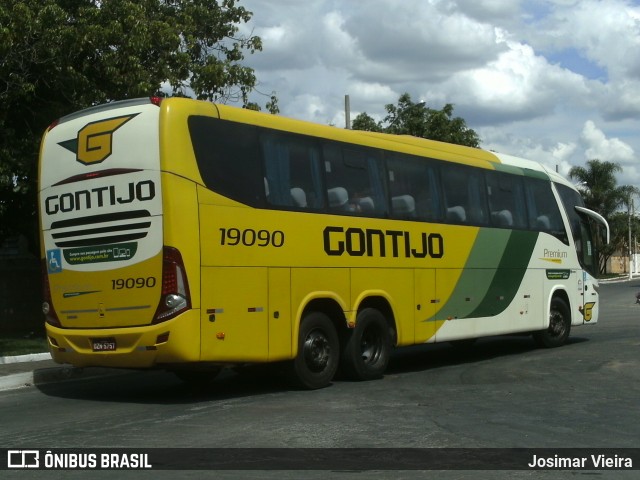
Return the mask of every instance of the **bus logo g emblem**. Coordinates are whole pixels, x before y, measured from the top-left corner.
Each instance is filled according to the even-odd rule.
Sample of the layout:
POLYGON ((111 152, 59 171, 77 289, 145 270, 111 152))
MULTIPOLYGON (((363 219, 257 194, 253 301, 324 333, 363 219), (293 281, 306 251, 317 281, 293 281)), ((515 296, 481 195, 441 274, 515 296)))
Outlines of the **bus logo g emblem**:
POLYGON ((595 302, 590 302, 585 304, 582 312, 584 320, 588 322, 592 319, 592 316, 593 312, 592 312, 594 305, 595 307, 595 302))
POLYGON ((100 163, 109 157, 112 153, 113 139, 113 135, 115 131, 138 114, 121 116, 86 124, 78 133, 77 138, 60 143, 61 146, 76 154, 76 160, 82 164, 89 165, 100 163))

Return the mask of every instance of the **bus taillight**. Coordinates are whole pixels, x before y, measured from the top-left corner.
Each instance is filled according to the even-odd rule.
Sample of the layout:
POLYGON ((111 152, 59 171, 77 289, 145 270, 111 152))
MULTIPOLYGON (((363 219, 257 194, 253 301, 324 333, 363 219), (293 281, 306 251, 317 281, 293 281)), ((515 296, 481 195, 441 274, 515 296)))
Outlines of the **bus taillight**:
POLYGON ((43 299, 42 310, 45 317, 45 321, 51 325, 55 326, 60 327, 61 325, 56 312, 53 305, 49 281, 48 274, 47 266, 45 261, 43 261, 42 268, 42 277, 43 299))
POLYGON ((164 246, 163 256, 162 289, 160 301, 154 317, 153 323, 159 323, 173 318, 184 311, 191 308, 190 296, 186 272, 180 252, 176 248, 164 246))

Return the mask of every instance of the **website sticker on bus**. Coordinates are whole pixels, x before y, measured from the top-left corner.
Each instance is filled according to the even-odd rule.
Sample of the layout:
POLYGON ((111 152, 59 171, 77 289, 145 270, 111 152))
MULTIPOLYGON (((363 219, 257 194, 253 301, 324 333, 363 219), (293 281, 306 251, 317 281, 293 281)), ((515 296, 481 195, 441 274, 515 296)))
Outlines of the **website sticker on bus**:
POLYGON ((131 259, 135 254, 138 246, 137 242, 124 243, 111 245, 103 245, 95 247, 85 247, 66 249, 64 251, 64 257, 67 263, 71 265, 89 263, 93 263, 117 261, 125 261, 131 259))

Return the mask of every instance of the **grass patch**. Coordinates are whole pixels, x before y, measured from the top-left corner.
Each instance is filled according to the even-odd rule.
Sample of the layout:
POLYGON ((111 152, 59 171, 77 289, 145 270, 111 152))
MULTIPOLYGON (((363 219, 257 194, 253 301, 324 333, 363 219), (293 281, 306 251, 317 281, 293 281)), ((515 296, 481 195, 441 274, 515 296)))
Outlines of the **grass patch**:
POLYGON ((0 338, 0 356, 14 356, 38 353, 48 352, 48 345, 45 337, 17 336, 7 336, 9 337, 0 338))

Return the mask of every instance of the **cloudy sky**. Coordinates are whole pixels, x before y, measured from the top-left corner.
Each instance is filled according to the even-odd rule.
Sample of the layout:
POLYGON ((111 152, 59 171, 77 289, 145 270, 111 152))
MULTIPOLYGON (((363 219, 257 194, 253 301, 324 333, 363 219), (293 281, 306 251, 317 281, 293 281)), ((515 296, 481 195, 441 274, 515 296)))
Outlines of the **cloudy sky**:
MULTIPOLYGON (((385 116, 384 104, 393 103, 406 91, 415 102, 424 101, 431 108, 441 109, 445 103, 455 104, 454 114, 463 118, 481 137, 483 148, 540 161, 566 175, 570 167, 595 158, 619 163, 624 169, 618 183, 640 185, 640 0, 240 0, 240 4, 255 14, 241 32, 262 37, 264 50, 246 58, 246 64, 256 69, 260 92, 277 94, 282 115, 341 127, 345 126, 344 95, 350 95, 351 119, 362 111, 379 120, 385 116)), ((256 94, 251 99, 264 106, 267 99, 256 94)))

